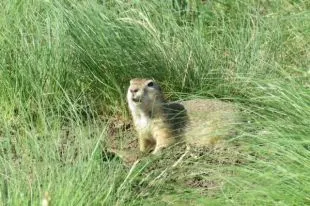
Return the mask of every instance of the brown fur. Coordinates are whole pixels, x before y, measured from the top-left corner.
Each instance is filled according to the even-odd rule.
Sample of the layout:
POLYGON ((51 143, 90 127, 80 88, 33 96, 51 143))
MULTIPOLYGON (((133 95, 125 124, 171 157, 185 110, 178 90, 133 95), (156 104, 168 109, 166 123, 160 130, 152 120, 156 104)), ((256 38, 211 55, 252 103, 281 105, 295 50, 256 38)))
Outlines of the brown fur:
POLYGON ((165 148, 184 138, 186 143, 197 146, 203 146, 217 143, 221 139, 226 136, 233 134, 236 122, 238 122, 238 114, 233 104, 224 102, 217 100, 193 100, 185 101, 180 103, 166 102, 163 94, 158 84, 152 80, 146 79, 137 79, 131 79, 127 94, 127 99, 139 140, 140 151, 145 152, 153 151, 154 154, 159 152, 163 148, 165 148))

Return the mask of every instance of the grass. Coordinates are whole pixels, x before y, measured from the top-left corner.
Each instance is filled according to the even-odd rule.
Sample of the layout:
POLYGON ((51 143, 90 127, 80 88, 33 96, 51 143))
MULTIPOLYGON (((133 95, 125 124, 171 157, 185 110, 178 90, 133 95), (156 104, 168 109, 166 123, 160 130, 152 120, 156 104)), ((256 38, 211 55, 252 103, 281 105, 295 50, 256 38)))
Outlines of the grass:
MULTIPOLYGON (((310 180, 309 175, 310 142, 309 138, 310 112, 309 67, 310 17, 308 1, 299 0, 263 1, 207 1, 203 3, 196 1, 142 1, 38 1, 25 1, 13 0, 0 3, 0 91, 0 200, 2 205, 39 205, 45 191, 50 193, 52 205, 305 205, 310 204, 310 180), (111 136, 109 123, 119 119, 129 119, 125 99, 126 87, 132 77, 154 78, 162 85, 168 98, 174 100, 196 97, 217 98, 238 103, 246 120, 238 135, 228 140, 224 146, 185 156, 178 165, 173 166, 185 150, 175 149, 159 157, 147 157, 137 164, 129 166, 106 152, 106 142, 111 136)), ((132 133, 115 129, 116 135, 125 139, 132 137, 132 133)))

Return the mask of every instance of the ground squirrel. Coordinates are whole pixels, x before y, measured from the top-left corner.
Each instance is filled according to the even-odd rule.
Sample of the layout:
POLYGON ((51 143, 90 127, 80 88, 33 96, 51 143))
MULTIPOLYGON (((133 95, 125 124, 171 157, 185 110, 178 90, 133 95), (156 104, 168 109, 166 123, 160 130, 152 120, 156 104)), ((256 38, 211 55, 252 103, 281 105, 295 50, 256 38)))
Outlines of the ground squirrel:
POLYGON ((187 143, 199 146, 203 146, 215 143, 216 141, 229 134, 233 131, 234 125, 237 121, 237 112, 233 104, 224 102, 217 100, 207 100, 209 99, 184 101, 179 103, 173 102, 167 102, 159 85, 153 80, 136 78, 129 81, 131 82, 127 92, 127 99, 130 111, 133 118, 135 128, 138 134, 139 146, 141 152, 151 152, 154 154, 167 147, 182 139, 187 143))

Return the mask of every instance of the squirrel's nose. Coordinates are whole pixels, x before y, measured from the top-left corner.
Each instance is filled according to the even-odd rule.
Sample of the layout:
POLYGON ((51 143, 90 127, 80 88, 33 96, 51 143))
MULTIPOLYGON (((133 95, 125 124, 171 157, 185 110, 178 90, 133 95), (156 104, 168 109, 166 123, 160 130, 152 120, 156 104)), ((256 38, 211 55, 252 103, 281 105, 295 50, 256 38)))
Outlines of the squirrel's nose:
POLYGON ((137 93, 138 91, 138 89, 130 89, 130 92, 133 93, 137 93))

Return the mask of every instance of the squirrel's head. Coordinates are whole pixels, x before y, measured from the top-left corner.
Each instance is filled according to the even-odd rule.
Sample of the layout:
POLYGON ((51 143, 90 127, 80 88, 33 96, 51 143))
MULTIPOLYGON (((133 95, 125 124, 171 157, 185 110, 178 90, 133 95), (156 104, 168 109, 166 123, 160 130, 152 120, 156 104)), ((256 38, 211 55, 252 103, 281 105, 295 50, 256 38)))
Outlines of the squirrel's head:
POLYGON ((160 87, 154 80, 148 79, 144 79, 137 78, 130 80, 130 85, 127 92, 127 99, 129 103, 136 106, 149 107, 155 103, 162 102, 163 100, 163 95, 160 87))

